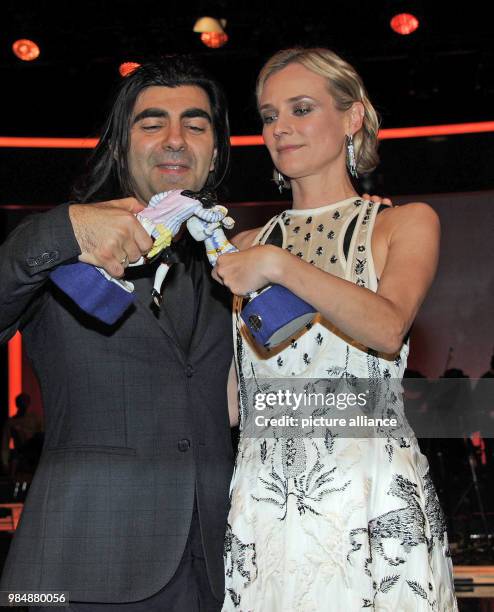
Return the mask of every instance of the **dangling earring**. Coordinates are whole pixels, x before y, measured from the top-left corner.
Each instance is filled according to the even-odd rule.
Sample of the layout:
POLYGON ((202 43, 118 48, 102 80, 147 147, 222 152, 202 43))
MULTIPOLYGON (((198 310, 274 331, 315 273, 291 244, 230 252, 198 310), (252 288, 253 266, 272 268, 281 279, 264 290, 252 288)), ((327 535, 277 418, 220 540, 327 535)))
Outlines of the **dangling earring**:
POLYGON ((353 141, 353 135, 351 134, 346 136, 347 158, 347 166, 350 173, 354 178, 358 178, 358 175, 356 163, 355 153, 353 141))
POLYGON ((281 173, 275 168, 273 171, 273 179, 277 186, 281 195, 284 189, 290 189, 291 187, 290 183, 286 180, 282 173, 281 173))

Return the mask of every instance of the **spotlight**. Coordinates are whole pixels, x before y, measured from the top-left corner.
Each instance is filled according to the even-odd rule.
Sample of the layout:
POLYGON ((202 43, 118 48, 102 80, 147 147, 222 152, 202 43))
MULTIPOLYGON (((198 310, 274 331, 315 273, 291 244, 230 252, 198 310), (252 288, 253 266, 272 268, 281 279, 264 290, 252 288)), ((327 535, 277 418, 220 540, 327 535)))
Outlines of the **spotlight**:
POLYGON ((139 63, 133 62, 125 62, 119 65, 119 72, 122 77, 126 77, 133 73, 140 65, 139 63))
POLYGON ((218 48, 224 45, 228 40, 228 36, 224 31, 223 33, 219 32, 202 32, 201 35, 201 41, 207 46, 211 48, 218 48))
POLYGON ((390 22, 391 28, 397 33, 401 35, 408 35, 414 32, 419 26, 419 20, 413 14, 407 13, 401 13, 393 16, 390 22))
POLYGON ((226 19, 220 19, 220 20, 210 17, 202 17, 196 21, 192 31, 201 33, 201 41, 207 46, 211 48, 218 48, 224 45, 228 40, 228 36, 223 29, 226 27, 226 19))
POLYGON ((12 46, 13 53, 22 61, 32 61, 38 58, 40 54, 40 50, 38 45, 34 42, 28 39, 19 39, 14 42, 12 46))

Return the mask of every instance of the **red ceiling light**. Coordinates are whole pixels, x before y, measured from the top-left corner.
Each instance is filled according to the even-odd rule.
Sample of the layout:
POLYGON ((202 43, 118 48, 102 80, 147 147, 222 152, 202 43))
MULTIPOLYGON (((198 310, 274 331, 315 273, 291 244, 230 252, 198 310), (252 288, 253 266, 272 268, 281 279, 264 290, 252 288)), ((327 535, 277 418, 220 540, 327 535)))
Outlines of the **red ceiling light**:
POLYGON ((35 42, 28 39, 20 39, 13 42, 12 49, 14 53, 20 60, 25 61, 32 61, 38 58, 40 54, 40 50, 38 45, 35 42))
POLYGON ((414 32, 419 26, 419 21, 413 14, 407 13, 401 13, 393 16, 390 22, 391 28, 397 33, 401 35, 408 35, 414 32))
POLYGON ((133 62, 125 62, 119 65, 119 72, 122 77, 126 77, 133 73, 140 65, 139 63, 133 62))
POLYGON ((219 48, 225 44, 228 40, 228 35, 224 32, 202 32, 201 35, 201 41, 207 46, 211 48, 219 48))

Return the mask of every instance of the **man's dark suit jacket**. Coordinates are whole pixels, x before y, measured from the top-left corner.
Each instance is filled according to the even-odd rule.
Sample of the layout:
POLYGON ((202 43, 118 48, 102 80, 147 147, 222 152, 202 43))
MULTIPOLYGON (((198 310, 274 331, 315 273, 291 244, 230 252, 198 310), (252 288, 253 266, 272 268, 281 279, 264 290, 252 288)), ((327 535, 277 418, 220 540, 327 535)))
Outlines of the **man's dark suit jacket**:
POLYGON ((47 278, 52 267, 76 259, 80 251, 71 227, 66 204, 43 214, 30 217, 15 230, 0 249, 0 341, 7 341, 18 328, 41 386, 46 428, 44 449, 8 557, 0 585, 0 590, 69 590, 71 600, 120 603, 141 600, 159 591, 172 577, 184 551, 196 496, 209 579, 216 596, 222 600, 224 587, 222 550, 228 505, 228 492, 233 460, 226 399, 227 376, 232 357, 231 317, 228 298, 222 287, 212 281, 202 245, 190 243, 190 258, 165 286, 165 305, 169 298, 172 314, 163 309, 158 316, 151 307, 149 293, 152 281, 149 271, 135 281, 138 298, 121 323, 109 328, 84 315, 70 300, 59 294, 47 278), (171 314, 180 320, 180 327, 173 326, 171 314))

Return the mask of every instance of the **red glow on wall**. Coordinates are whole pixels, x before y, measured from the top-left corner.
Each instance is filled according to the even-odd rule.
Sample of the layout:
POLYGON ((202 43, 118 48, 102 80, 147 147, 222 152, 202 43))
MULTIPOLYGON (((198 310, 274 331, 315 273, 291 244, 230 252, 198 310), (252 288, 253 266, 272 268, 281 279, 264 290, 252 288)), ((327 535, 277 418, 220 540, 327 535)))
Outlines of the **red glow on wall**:
POLYGON ((133 73, 140 65, 139 63, 133 62, 125 62, 119 65, 119 72, 122 77, 126 77, 133 73))
POLYGON ((69 149, 94 148, 98 142, 98 138, 61 138, 39 137, 0 137, 0 147, 13 148, 54 148, 69 149))
POLYGON ((419 21, 414 15, 407 13, 396 14, 391 20, 390 23, 391 28, 397 33, 401 35, 408 35, 414 32, 419 26, 419 21))
POLYGON ((8 345, 8 406, 9 416, 12 416, 16 414, 17 410, 15 403, 15 399, 22 391, 22 340, 21 335, 18 331, 9 342, 8 345))
POLYGON ((231 136, 230 140, 231 146, 235 147, 238 146, 254 146, 263 145, 264 143, 262 136, 254 135, 247 135, 245 136, 231 136))
POLYGON ((489 132, 494 132, 494 120, 487 122, 481 122, 457 124, 449 124, 430 126, 422 126, 403 128, 390 128, 380 130, 378 136, 380 140, 424 137, 445 136, 464 134, 482 133, 489 132))
MULTIPOLYGON (((380 140, 440 136, 494 132, 494 120, 484 122, 477 122, 457 124, 449 124, 430 126, 423 126, 381 129, 378 136, 380 140)), ((0 137, 0 148, 49 148, 72 149, 86 149, 94 148, 98 142, 98 138, 60 138, 38 137, 0 137)), ((231 143, 232 147, 243 146, 259 146, 265 144, 261 135, 246 135, 244 136, 231 136, 231 143)))
POLYGON ((32 61, 38 58, 40 54, 40 50, 38 45, 35 42, 28 39, 19 39, 14 42, 12 46, 12 50, 17 57, 23 61, 32 61))

